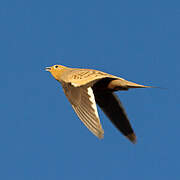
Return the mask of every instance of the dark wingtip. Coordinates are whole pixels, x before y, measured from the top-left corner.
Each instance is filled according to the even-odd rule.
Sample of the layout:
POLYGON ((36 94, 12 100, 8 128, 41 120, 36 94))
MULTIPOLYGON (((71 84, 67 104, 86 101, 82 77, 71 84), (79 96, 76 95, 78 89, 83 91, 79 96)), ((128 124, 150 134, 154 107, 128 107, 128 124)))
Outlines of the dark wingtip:
POLYGON ((133 144, 136 144, 137 140, 136 139, 136 135, 133 133, 126 136, 133 144))

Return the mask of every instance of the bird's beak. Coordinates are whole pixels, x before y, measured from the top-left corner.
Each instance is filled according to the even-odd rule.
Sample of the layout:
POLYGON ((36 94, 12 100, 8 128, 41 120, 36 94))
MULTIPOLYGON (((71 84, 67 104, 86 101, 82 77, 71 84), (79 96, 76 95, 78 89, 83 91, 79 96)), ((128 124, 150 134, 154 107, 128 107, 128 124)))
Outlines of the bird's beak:
POLYGON ((46 71, 50 71, 51 69, 51 67, 46 67, 45 69, 46 71))

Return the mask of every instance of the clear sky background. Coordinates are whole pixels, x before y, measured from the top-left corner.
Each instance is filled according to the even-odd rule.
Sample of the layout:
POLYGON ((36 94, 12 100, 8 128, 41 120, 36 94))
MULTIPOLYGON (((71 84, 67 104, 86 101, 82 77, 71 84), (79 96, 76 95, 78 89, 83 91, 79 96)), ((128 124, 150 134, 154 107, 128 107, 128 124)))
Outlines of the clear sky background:
POLYGON ((138 179, 153 180, 151 179, 180 180, 180 143, 179 139, 180 123, 179 113, 180 108, 180 0, 153 0, 149 1, 139 0, 114 0, 110 1, 104 0, 55 0, 51 1, 43 0, 0 0, 0 85, 1 89, 0 98, 0 180, 69 180, 74 179, 83 180, 138 179), (100 110, 99 112, 105 133, 105 139, 99 140, 89 132, 87 128, 82 124, 73 111, 63 92, 59 83, 53 79, 50 73, 44 71, 45 67, 55 64, 63 64, 71 67, 90 68, 101 70, 142 84, 158 86, 166 89, 139 89, 117 93, 125 107, 137 136, 137 144, 133 145, 121 135, 100 110))

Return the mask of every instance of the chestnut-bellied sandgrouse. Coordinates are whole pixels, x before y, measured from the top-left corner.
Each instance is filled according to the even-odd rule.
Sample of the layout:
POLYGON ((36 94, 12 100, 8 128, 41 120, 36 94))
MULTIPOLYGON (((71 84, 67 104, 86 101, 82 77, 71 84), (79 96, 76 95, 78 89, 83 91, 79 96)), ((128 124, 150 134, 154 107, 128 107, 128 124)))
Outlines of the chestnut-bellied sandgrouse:
POLYGON ((104 132, 101 125, 97 109, 96 104, 97 103, 111 121, 123 135, 127 137, 131 142, 136 143, 136 136, 132 128, 125 111, 120 101, 114 93, 116 91, 123 90, 127 90, 131 88, 146 88, 152 86, 146 86, 134 83, 126 80, 122 78, 105 73, 97 70, 87 69, 71 68, 60 65, 55 65, 47 68, 46 67, 46 71, 48 71, 52 74, 54 78, 60 82, 63 88, 64 92, 71 104, 78 117, 91 132, 100 139, 103 138, 104 132))

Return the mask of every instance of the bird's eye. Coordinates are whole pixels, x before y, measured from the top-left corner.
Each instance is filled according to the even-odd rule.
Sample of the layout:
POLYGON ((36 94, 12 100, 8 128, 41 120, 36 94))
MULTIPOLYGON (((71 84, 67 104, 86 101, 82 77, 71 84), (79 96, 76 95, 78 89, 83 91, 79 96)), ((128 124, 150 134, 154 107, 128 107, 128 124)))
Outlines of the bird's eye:
POLYGON ((56 68, 58 68, 58 65, 53 66, 56 68))

